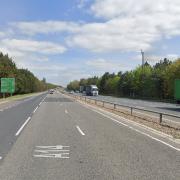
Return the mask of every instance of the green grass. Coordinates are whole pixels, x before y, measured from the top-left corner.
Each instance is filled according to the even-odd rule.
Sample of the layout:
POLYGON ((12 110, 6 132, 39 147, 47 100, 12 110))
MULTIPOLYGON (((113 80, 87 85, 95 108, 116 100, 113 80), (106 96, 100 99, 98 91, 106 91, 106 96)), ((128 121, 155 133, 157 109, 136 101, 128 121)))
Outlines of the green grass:
POLYGON ((28 93, 30 94, 25 94, 10 96, 12 97, 2 98, 1 97, 0 102, 7 101, 11 101, 21 99, 32 96, 39 94, 40 93, 28 93))

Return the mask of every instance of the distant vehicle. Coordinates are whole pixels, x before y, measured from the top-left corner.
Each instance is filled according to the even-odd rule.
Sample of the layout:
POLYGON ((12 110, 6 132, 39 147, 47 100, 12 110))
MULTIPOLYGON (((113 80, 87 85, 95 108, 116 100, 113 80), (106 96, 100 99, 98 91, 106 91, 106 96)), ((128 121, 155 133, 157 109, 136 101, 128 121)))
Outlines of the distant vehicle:
POLYGON ((79 93, 78 89, 77 91, 76 89, 75 93, 79 93))
POLYGON ((180 79, 176 79, 175 82, 175 94, 174 94, 176 102, 178 103, 176 104, 180 104, 180 79))
POLYGON ((54 90, 52 88, 49 92, 49 94, 53 94, 54 92, 54 90))
POLYGON ((89 96, 97 96, 98 94, 98 89, 96 85, 90 85, 86 86, 86 95, 89 96))
POLYGON ((74 94, 74 91, 70 91, 69 94, 74 94))
POLYGON ((82 93, 86 91, 86 86, 80 86, 80 88, 79 92, 82 93))

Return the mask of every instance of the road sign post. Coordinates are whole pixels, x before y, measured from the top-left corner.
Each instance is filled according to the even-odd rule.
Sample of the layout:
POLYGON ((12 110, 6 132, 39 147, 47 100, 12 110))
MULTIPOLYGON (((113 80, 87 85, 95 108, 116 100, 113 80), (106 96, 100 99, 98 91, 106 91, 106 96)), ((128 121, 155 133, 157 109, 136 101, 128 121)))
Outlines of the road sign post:
POLYGON ((11 95, 12 97, 12 95, 15 91, 15 78, 1 78, 1 93, 3 93, 3 97, 5 97, 5 93, 10 93, 11 95))

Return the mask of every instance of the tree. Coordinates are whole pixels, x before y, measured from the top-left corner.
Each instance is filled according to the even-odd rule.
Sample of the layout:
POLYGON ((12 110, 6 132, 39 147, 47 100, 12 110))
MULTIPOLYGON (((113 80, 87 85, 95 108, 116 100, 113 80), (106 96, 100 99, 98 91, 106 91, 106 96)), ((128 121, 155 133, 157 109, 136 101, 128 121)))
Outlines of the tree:
POLYGON ((55 85, 47 83, 45 78, 41 81, 36 77, 35 77, 33 73, 26 69, 18 69, 13 61, 8 55, 3 55, 1 52, 0 54, 0 78, 14 77, 15 79, 15 86, 16 84, 15 92, 16 94, 29 93, 41 91, 47 90, 47 89, 56 87, 55 85))

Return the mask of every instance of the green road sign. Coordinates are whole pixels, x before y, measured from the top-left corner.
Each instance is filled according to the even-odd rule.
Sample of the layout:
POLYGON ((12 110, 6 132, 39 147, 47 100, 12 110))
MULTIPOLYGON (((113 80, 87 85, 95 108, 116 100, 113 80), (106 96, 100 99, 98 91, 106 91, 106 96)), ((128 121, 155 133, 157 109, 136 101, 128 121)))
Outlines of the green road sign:
POLYGON ((14 93, 15 91, 15 78, 1 78, 1 93, 14 93))

